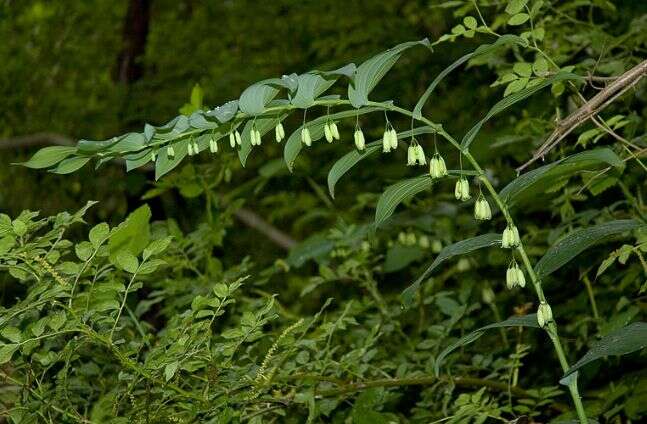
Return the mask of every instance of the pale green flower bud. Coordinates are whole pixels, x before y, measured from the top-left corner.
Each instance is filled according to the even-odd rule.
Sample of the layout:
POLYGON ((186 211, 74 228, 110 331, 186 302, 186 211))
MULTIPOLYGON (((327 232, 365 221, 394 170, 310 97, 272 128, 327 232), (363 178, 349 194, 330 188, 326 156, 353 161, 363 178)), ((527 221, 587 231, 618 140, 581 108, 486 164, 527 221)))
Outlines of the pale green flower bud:
POLYGON ((282 141, 285 136, 285 134, 283 126, 281 122, 280 122, 276 125, 275 130, 275 138, 277 143, 282 141))
POLYGON ((517 286, 518 282, 518 276, 516 271, 517 267, 516 263, 513 263, 515 264, 509 266, 506 272, 506 286, 508 289, 512 289, 517 286))
POLYGON ((172 146, 168 146, 167 149, 167 155, 169 158, 173 158, 175 155, 174 148, 172 146))
POLYGON ((396 130, 393 128, 392 127, 389 133, 390 133, 391 150, 393 150, 397 149, 398 145, 398 138, 396 130))
POLYGON ((382 141, 383 153, 389 153, 391 149, 391 137, 390 132, 387 128, 384 132, 382 141))
POLYGON ((354 139, 356 148, 360 151, 363 151, 365 147, 365 138, 363 133, 361 129, 357 128, 355 131, 354 135, 354 139))
POLYGON ((426 249, 430 247, 430 242, 428 236, 425 235, 421 235, 419 238, 419 246, 424 249, 426 249))
POLYGON ((404 245, 407 244, 407 236, 404 232, 400 232, 398 235, 398 241, 399 243, 404 245))
POLYGON ((261 135, 259 130, 257 129, 254 130, 254 131, 256 143, 257 146, 260 146, 261 144, 261 135))
POLYGON ((439 253, 442 249, 442 243, 441 241, 436 239, 432 243, 432 252, 437 253, 439 253))
POLYGON ((550 322, 553 321, 553 316, 552 311, 549 305, 545 302, 541 302, 538 308, 537 315, 537 320, 540 327, 543 328, 550 322))
POLYGON ((416 159, 419 165, 423 166, 426 165, 426 157, 424 151, 424 150, 421 145, 417 144, 416 147, 416 159))
POLYGON ((324 126, 324 134, 325 138, 328 143, 332 143, 334 139, 332 132, 331 126, 330 122, 326 122, 324 126))
POLYGON ((461 180, 462 196, 460 200, 465 201, 469 200, 471 198, 470 194, 469 183, 467 179, 465 178, 461 178, 461 180))
POLYGON ((213 138, 212 137, 209 141, 209 146, 211 154, 212 153, 217 153, 218 151, 218 145, 215 139, 213 138))
POLYGON ((456 267, 459 272, 463 272, 468 271, 471 267, 470 261, 469 260, 465 258, 461 258, 458 262, 456 267))
POLYGON ((200 152, 200 147, 197 142, 194 142, 193 145, 194 152, 195 154, 199 154, 200 152))
POLYGON ((469 191, 469 182, 463 176, 456 182, 455 189, 455 198, 458 200, 465 201, 471 198, 469 191))
POLYGON ((414 145, 410 144, 407 151, 407 166, 412 166, 416 164, 416 149, 414 145))
POLYGON ((430 174, 432 178, 439 178, 443 177, 447 175, 447 171, 444 159, 436 152, 432 157, 430 161, 430 174))
POLYGON ((193 146, 191 142, 189 142, 187 146, 187 150, 188 156, 192 156, 194 154, 193 150, 193 146))
POLYGON ((514 248, 520 245, 520 239, 518 231, 515 225, 508 225, 503 232, 502 237, 502 248, 514 248))
POLYGON ((229 135, 229 141, 231 148, 235 148, 236 144, 236 141, 235 136, 233 132, 230 132, 229 135))
POLYGON ((492 216, 490 205, 481 193, 475 203, 475 210, 474 215, 476 220, 490 220, 492 216))
POLYGON ((311 146, 312 142, 312 141, 309 129, 307 128, 303 128, 301 131, 301 139, 302 143, 309 147, 311 146))
POLYGON ((334 139, 338 140, 340 139, 340 135, 338 131, 338 128, 335 122, 331 122, 330 125, 331 133, 334 139))
POLYGON ((517 283, 520 287, 524 288, 526 283, 525 275, 520 267, 517 267, 516 271, 517 275, 517 283))
POLYGON ((495 300, 495 295, 493 291, 490 287, 489 287, 482 289, 482 299, 484 303, 489 304, 493 304, 495 300))
POLYGON ((156 160, 156 153, 155 151, 151 151, 150 156, 150 158, 151 162, 155 162, 156 160))
POLYGON ((242 146, 242 139, 240 134, 237 130, 235 132, 235 136, 236 144, 240 146, 241 144, 242 146))

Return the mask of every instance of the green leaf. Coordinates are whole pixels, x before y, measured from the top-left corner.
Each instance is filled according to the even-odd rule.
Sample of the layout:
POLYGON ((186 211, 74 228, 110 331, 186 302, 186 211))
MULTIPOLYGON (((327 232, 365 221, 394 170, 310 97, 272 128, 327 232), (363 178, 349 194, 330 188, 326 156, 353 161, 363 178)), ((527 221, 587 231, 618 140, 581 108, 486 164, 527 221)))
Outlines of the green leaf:
POLYGON ((642 226, 638 221, 632 220, 617 220, 573 231, 562 238, 552 246, 548 250, 535 266, 535 272, 538 274, 539 278, 543 278, 555 271, 585 250, 594 245, 601 242, 607 237, 635 229, 642 226))
POLYGON ((570 80, 575 80, 579 81, 583 80, 583 77, 567 72, 560 72, 549 78, 545 79, 538 84, 524 89, 505 98, 494 105, 485 117, 469 130, 462 140, 461 145, 462 148, 468 148, 485 122, 486 122, 494 116, 510 107, 516 103, 529 97, 547 86, 559 81, 570 80))
POLYGON ((108 223, 100 223, 95 226, 90 230, 89 235, 89 239, 94 248, 96 249, 105 242, 109 235, 110 229, 108 223))
POLYGON ((170 244, 172 237, 169 236, 161 239, 157 239, 152 241, 143 251, 143 257, 145 260, 154 255, 159 254, 163 252, 167 249, 170 244))
POLYGON ((10 361, 13 354, 18 348, 20 346, 17 344, 5 344, 7 345, 0 346, 0 365, 4 364, 10 361))
POLYGON ((210 117, 214 117, 221 123, 225 123, 231 120, 236 114, 238 110, 238 100, 232 100, 205 113, 205 115, 210 117))
POLYGON ((529 63, 523 62, 519 62, 514 64, 513 69, 514 72, 523 77, 530 77, 532 74, 532 65, 529 63))
POLYGON ((377 55, 364 62, 356 69, 352 83, 348 86, 348 97, 352 105, 356 108, 360 108, 368 103, 368 95, 397 61, 401 55, 406 49, 419 45, 430 47, 429 39, 422 40, 403 43, 377 55))
POLYGON ((545 192, 546 187, 550 187, 582 170, 591 170, 610 165, 618 168, 624 166, 624 162, 610 148, 599 148, 578 153, 536 169, 521 175, 511 182, 500 192, 500 196, 509 208, 518 204, 522 204, 536 199, 537 195, 545 192))
POLYGON ((375 227, 378 227, 386 221, 393 213, 398 205, 402 202, 412 197, 416 194, 431 188, 434 182, 429 175, 426 174, 421 176, 401 181, 388 187, 381 196, 377 204, 375 216, 375 227))
POLYGON ((239 99, 238 106, 241 111, 249 115, 253 116, 262 114, 265 110, 266 105, 276 96, 279 90, 277 87, 283 85, 282 80, 275 78, 261 81, 254 84, 244 90, 239 99))
POLYGON ((478 23, 476 19, 474 17, 470 16, 466 16, 463 20, 464 25, 468 28, 472 30, 476 29, 478 25, 478 23))
POLYGON ((511 15, 515 15, 523 10, 528 0, 509 0, 508 4, 506 7, 505 12, 511 15))
POLYGON ((92 158, 80 156, 82 157, 73 157, 62 160, 57 166, 57 167, 51 170, 52 173, 61 174, 68 174, 72 173, 76 171, 85 165, 92 158))
POLYGON ((6 326, 0 333, 1 335, 10 341, 14 343, 20 343, 22 339, 22 335, 20 330, 18 328, 11 326, 6 326))
POLYGON ((316 259, 325 255, 332 250, 334 246, 334 242, 322 234, 315 234, 296 245, 291 249, 286 261, 290 266, 298 268, 302 266, 307 261, 310 259, 316 259))
POLYGON ((507 23, 512 26, 516 26, 524 24, 529 19, 529 15, 526 13, 519 13, 510 17, 510 18, 507 23))
POLYGON ((136 272, 139 266, 139 262, 137 258, 133 254, 126 250, 122 250, 117 253, 116 258, 116 265, 122 269, 132 274, 136 272))
MULTIPOLYGON (((358 163, 364 159, 379 151, 382 146, 382 140, 378 140, 371 143, 367 144, 365 150, 361 152, 356 149, 355 148, 335 162, 328 174, 328 187, 331 197, 334 198, 334 192, 335 186, 339 179, 344 175, 358 163)), ((406 131, 398 134, 398 139, 405 139, 413 135, 417 135, 429 133, 434 133, 434 128, 427 126, 417 128, 412 131, 406 131)))
MULTIPOLYGON (((383 110, 381 107, 365 107, 367 108, 349 110, 319 117, 311 121, 306 122, 305 126, 309 129, 312 141, 314 142, 320 139, 324 136, 324 126, 328 119, 335 121, 346 118, 354 117, 368 113, 383 110)), ((295 160, 303 148, 303 144, 301 140, 301 130, 305 127, 302 125, 290 135, 287 140, 284 147, 284 160, 289 170, 292 172, 295 160)))
POLYGON ((177 371, 179 367, 180 363, 176 361, 166 365, 164 371, 165 381, 167 381, 171 380, 177 371))
POLYGON ((479 339, 487 330, 499 328, 512 327, 526 327, 539 328, 536 316, 536 314, 531 314, 520 317, 514 316, 504 321, 488 325, 480 328, 463 337, 453 344, 448 347, 440 353, 436 359, 434 367, 436 375, 439 375, 439 371, 443 361, 450 353, 479 339))
POLYGON ((647 346, 647 323, 643 322, 636 322, 612 332, 603 337, 592 345, 591 349, 564 374, 563 378, 567 377, 586 365, 601 358, 608 356, 616 356, 625 355, 643 349, 647 346))
POLYGON ((406 307, 410 306, 423 280, 434 270, 441 264, 447 260, 459 255, 466 254, 485 247, 500 245, 501 241, 501 234, 488 233, 454 243, 443 248, 435 259, 426 269, 420 277, 412 284, 401 293, 403 305, 406 307))
POLYGON ((314 104, 316 98, 319 96, 334 84, 337 78, 326 78, 319 74, 311 73, 307 73, 298 76, 298 87, 295 96, 291 99, 291 103, 298 108, 306 109, 314 104))
POLYGON ((413 113, 415 119, 420 119, 421 117, 422 109, 430 96, 438 84, 448 75, 454 70, 466 62, 473 58, 491 53, 501 47, 512 44, 523 46, 527 46, 527 41, 516 35, 507 34, 498 38, 494 43, 481 45, 474 51, 463 56, 444 69, 431 83, 415 105, 413 113))
POLYGON ((41 149, 37 152, 27 161, 19 164, 26 167, 37 169, 47 168, 60 162, 77 151, 76 147, 68 146, 49 146, 41 149))
POLYGON ((114 229, 109 241, 108 246, 111 262, 116 264, 116 260, 117 254, 121 251, 127 251, 136 256, 140 254, 148 244, 150 236, 149 221, 152 214, 148 205, 143 205, 130 214, 119 226, 114 229))

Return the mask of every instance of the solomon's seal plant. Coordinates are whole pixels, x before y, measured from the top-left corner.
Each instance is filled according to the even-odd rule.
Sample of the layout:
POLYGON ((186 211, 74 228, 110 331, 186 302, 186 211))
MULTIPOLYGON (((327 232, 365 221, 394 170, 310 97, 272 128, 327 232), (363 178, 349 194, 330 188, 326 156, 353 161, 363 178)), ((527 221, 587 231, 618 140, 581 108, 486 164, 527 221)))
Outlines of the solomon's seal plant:
MULTIPOLYGON (((243 166, 260 145, 262 137, 273 129, 278 143, 290 132, 282 148, 284 165, 292 172, 303 149, 324 138, 329 143, 341 138, 336 122, 354 119, 353 142, 341 140, 349 152, 334 165, 328 180, 331 196, 336 182, 355 165, 381 149, 385 154, 398 148, 398 138, 408 141, 406 165, 392 155, 383 155, 382 160, 392 160, 411 173, 427 163, 424 146, 433 149, 428 171, 393 184, 377 201, 375 223, 359 229, 340 226, 330 236, 338 245, 328 251, 345 266, 334 269, 321 262, 320 275, 305 291, 329 281, 351 281, 368 293, 380 313, 361 325, 366 325, 343 366, 364 362, 378 341, 383 322, 390 333, 403 332, 386 306, 369 269, 376 269, 373 243, 362 243, 359 250, 349 240, 362 239, 387 222, 399 204, 434 187, 435 195, 452 190, 443 183, 453 179, 455 200, 471 201, 468 178, 475 178, 479 185, 471 222, 457 221, 456 225, 469 226, 483 233, 445 245, 443 239, 401 232, 397 239, 403 250, 418 245, 439 253, 421 277, 403 292, 403 309, 422 296, 424 283, 442 285, 447 276, 429 276, 450 258, 495 245, 512 250, 513 258, 506 271, 505 286, 510 289, 528 284, 532 289, 517 292, 532 304, 538 304, 536 315, 524 310, 509 319, 479 329, 432 358, 416 351, 417 362, 432 363, 439 380, 442 361, 453 350, 479 338, 488 328, 544 329, 561 367, 552 378, 568 387, 570 406, 581 423, 589 422, 578 384, 578 365, 568 358, 559 332, 560 314, 554 316, 543 286, 548 276, 598 240, 645 228, 644 221, 631 219, 610 220, 563 236, 543 250, 541 260, 532 260, 517 227, 518 203, 526 193, 583 169, 620 168, 626 159, 609 147, 596 147, 509 179, 504 189, 496 189, 497 181, 471 149, 484 124, 516 104, 548 88, 577 90, 587 79, 569 67, 560 67, 537 46, 540 36, 532 26, 523 35, 501 35, 476 18, 468 17, 449 34, 442 36, 436 43, 481 33, 494 38, 493 44, 484 44, 434 79, 412 108, 393 100, 379 101, 371 99, 373 91, 402 55, 418 47, 417 54, 434 54, 429 39, 401 43, 357 65, 351 63, 334 70, 317 70, 267 79, 251 84, 240 96, 221 105, 178 116, 161 126, 146 125, 144 130, 101 141, 81 140, 76 147, 46 147, 23 165, 63 174, 78 170, 93 159, 100 165, 115 159, 124 160, 129 171, 153 161, 156 179, 162 178, 187 158, 207 149, 219 154, 217 142, 226 136, 243 166), (439 81, 465 61, 504 47, 512 48, 517 56, 535 55, 543 60, 534 74, 532 66, 517 65, 497 83, 508 83, 505 95, 461 138, 451 134, 435 117, 429 102, 439 81), (380 138, 368 141, 359 123, 359 114, 386 113, 411 122, 411 130, 398 134, 388 120, 380 138), (449 169, 436 144, 444 151, 454 150, 461 157, 459 169, 449 169), (490 219, 505 225, 504 234, 483 232, 490 219), (286 119, 303 110, 302 125, 291 128, 286 119)), ((354 317, 364 305, 352 305, 324 324, 320 313, 306 324, 299 318, 273 339, 260 366, 247 361, 253 344, 277 316, 273 297, 255 302, 238 294, 243 281, 244 263, 230 276, 204 258, 204 269, 193 269, 183 258, 196 252, 190 244, 200 242, 198 235, 185 240, 165 261, 157 258, 175 237, 186 238, 169 228, 160 228, 153 238, 138 239, 129 227, 91 229, 88 242, 75 250, 79 260, 63 267, 72 284, 45 285, 45 273, 59 282, 56 272, 41 264, 56 255, 71 255, 71 244, 57 242, 57 235, 38 236, 34 232, 51 221, 35 223, 32 216, 17 219, 26 221, 33 239, 24 237, 24 232, 7 217, 13 241, 4 241, 5 266, 41 285, 41 291, 50 293, 42 305, 63 318, 32 325, 18 308, 2 319, 4 324, 32 326, 23 333, 9 330, 10 343, 1 347, 3 363, 19 355, 18 348, 37 346, 41 340, 69 332, 113 356, 123 369, 120 378, 131 392, 150 391, 156 384, 164 390, 186 398, 187 409, 197 408, 193 416, 208 415, 220 403, 245 408, 255 402, 274 409, 295 403, 308 405, 310 415, 320 414, 324 398, 367 387, 314 373, 335 367, 330 341, 334 335, 358 324, 354 317), (158 268, 181 263, 192 275, 215 275, 223 281, 208 291, 180 293, 192 297, 188 310, 168 318, 173 323, 166 334, 151 336, 154 342, 121 347, 134 334, 147 332, 136 317, 146 312, 129 309, 127 295, 141 288, 158 268), (225 321, 221 340, 212 338, 212 326, 237 302, 254 303, 237 322, 225 321), (310 390, 294 394, 288 386, 273 385, 293 379, 318 381, 310 390), (291 375, 281 374, 282 368, 305 370, 291 375), (187 385, 199 385, 201 392, 187 392, 187 385), (115 269, 119 279, 105 272, 115 269), (148 354, 137 358, 140 348, 148 354)), ((503 421, 499 412, 490 412, 492 400, 481 391, 457 399, 458 411, 475 411, 479 423, 492 416, 503 421)), ((522 25, 538 12, 522 1, 510 1, 508 25, 522 25)), ((434 300, 456 323, 467 311, 446 295, 434 300)), ((513 369, 510 379, 515 380, 520 361, 527 352, 518 345, 514 358, 502 368, 513 369)), ((366 392, 380 400, 365 400, 364 415, 380 402, 387 402, 383 392, 366 392)), ((494 292, 489 287, 483 290, 483 300, 498 314, 494 292)), ((634 337, 620 353, 633 352, 645 344, 634 337)), ((468 272, 472 264, 465 259, 449 273, 468 272)), ((405 375, 407 368, 389 365, 393 375, 405 375)), ((312 253, 291 253, 293 264, 312 253)), ((65 351, 70 363, 76 354, 71 346, 65 351)), ((383 265, 399 270, 396 258, 383 265)), ((419 302, 422 323, 427 304, 419 302)), ((135 216, 133 228, 146 219, 135 216)), ((50 360, 45 352, 39 362, 46 364, 50 360)), ((123 402, 127 400, 106 398, 105 402, 123 402)), ((363 367, 351 371, 363 374, 363 367)))

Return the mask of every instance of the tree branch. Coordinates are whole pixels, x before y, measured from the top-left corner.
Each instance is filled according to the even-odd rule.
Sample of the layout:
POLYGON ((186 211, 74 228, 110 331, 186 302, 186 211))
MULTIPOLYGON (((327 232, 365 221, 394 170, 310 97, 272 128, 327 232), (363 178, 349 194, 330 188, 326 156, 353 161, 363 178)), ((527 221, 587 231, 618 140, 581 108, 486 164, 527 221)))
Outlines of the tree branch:
MULTIPOLYGON (((286 250, 291 249, 298 242, 279 229, 271 225, 256 213, 246 208, 242 207, 234 212, 235 217, 246 226, 255 230, 264 235, 278 246, 286 250)), ((74 146, 75 142, 70 138, 60 134, 44 132, 4 139, 0 139, 0 149, 18 149, 46 145, 51 145, 74 146)), ((150 165, 146 165, 137 169, 147 172, 153 171, 154 167, 150 165)))
POLYGON ((647 73, 647 60, 645 60, 617 78, 605 88, 592 98, 584 103, 580 108, 564 119, 559 122, 553 132, 547 139, 535 152, 530 160, 517 168, 517 172, 520 172, 539 159, 542 158, 578 126, 590 119, 612 103, 640 81, 647 73))

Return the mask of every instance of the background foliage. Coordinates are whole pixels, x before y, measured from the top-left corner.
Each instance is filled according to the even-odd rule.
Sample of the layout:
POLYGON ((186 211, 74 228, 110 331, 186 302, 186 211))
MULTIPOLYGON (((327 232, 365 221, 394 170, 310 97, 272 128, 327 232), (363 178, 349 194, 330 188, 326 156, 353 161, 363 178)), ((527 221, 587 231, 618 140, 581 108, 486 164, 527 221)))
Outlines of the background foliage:
MULTIPOLYGON (((256 80, 359 62, 400 42, 428 37, 435 44, 433 55, 420 48, 407 52, 370 97, 412 107, 434 76, 464 54, 494 37, 458 28, 466 16, 479 17, 472 2, 391 1, 209 2, 154 0, 149 3, 148 37, 131 73, 121 73, 131 2, 49 2, 28 0, 0 2, 0 134, 2 143, 0 242, 3 309, 0 315, 3 416, 10 422, 329 422, 479 422, 528 418, 539 423, 573 418, 559 368, 545 334, 530 328, 493 329, 437 364, 441 351, 475 329, 510 316, 525 316, 537 308, 527 291, 506 291, 503 276, 510 255, 496 247, 447 261, 424 280, 412 307, 403 310, 400 294, 447 245, 481 233, 500 232, 502 225, 474 223, 471 208, 454 201, 450 184, 441 184, 405 202, 377 232, 371 226, 380 195, 389 184, 417 174, 404 166, 404 152, 368 158, 339 181, 334 202, 325 191, 329 166, 351 149, 352 121, 340 126, 344 141, 301 154, 291 175, 281 163, 282 146, 266 141, 243 168, 228 148, 215 158, 198 155, 155 183, 151 171, 125 173, 122 166, 107 165, 95 172, 89 165, 73 175, 56 175, 8 165, 29 158, 36 149, 14 144, 17 136, 44 132, 96 140, 166 122, 171 116, 225 103, 256 80), (242 205, 299 243, 286 252, 239 218, 242 205), (99 203, 74 213, 91 199, 99 203)), ((605 145, 623 159, 622 166, 588 168, 539 186, 512 209, 534 262, 565 233, 611 220, 632 218, 644 221, 644 158, 647 95, 643 81, 601 114, 613 135, 588 122, 550 153, 549 162, 605 145)), ((494 32, 518 34, 532 30, 537 46, 560 66, 585 77, 596 75, 577 88, 589 99, 606 83, 646 58, 647 8, 643 1, 528 1, 534 18, 515 26, 505 2, 479 2, 481 14, 494 32)), ((632 322, 645 321, 645 232, 635 231, 589 249, 544 281, 572 364, 597 341, 632 322)), ((544 76, 544 63, 536 52, 510 46, 471 61, 442 82, 424 110, 452 134, 464 134, 499 99, 544 76)), ((486 124, 471 149, 500 189, 516 177, 515 171, 551 133, 555 122, 577 108, 577 97, 567 84, 557 85, 486 124)), ((647 416, 644 352, 594 362, 580 369, 580 385, 588 415, 609 422, 639 421, 647 416)), ((362 126, 370 140, 381 138, 385 118, 381 113, 362 116, 362 126)), ((458 157, 439 142, 449 168, 458 168, 458 157)), ((410 128, 409 120, 388 116, 400 132, 410 128)), ((295 130, 303 117, 293 115, 284 125, 295 130)))

